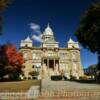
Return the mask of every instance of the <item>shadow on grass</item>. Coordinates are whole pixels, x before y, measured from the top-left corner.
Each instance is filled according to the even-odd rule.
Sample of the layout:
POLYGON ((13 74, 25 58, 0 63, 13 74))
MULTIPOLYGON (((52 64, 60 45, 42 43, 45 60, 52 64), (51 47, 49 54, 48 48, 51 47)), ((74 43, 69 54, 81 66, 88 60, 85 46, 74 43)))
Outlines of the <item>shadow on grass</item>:
POLYGON ((100 86, 100 82, 96 82, 96 80, 91 80, 93 79, 89 80, 70 80, 78 83, 89 84, 99 84, 100 86))
POLYGON ((75 80, 76 82, 83 83, 93 84, 97 84, 96 81, 97 80, 75 80))
POLYGON ((24 81, 20 79, 14 80, 4 78, 0 80, 0 82, 15 82, 24 81))
POLYGON ((74 82, 81 83, 86 84, 84 83, 91 84, 100 84, 100 82, 96 82, 96 80, 94 79, 82 80, 83 79, 78 80, 74 79, 68 79, 64 81, 66 81, 74 82))

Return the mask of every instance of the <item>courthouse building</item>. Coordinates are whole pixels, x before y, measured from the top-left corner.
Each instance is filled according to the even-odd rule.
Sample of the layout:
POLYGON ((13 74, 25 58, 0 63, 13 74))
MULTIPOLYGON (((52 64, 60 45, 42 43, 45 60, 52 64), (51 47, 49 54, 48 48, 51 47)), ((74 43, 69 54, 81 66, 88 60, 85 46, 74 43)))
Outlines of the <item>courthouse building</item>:
POLYGON ((35 71, 39 71, 39 77, 43 77, 44 78, 49 77, 53 75, 59 75, 63 73, 67 78, 70 78, 70 75, 74 76, 78 78, 84 74, 83 71, 83 69, 81 63, 80 54, 80 50, 78 42, 73 41, 71 38, 69 40, 64 48, 59 47, 59 42, 56 41, 54 35, 53 31, 52 30, 48 24, 43 33, 42 40, 40 47, 35 47, 33 42, 31 38, 29 37, 28 36, 25 40, 21 40, 20 47, 20 52, 22 52, 25 60, 23 71, 24 71, 24 77, 32 77, 29 74, 29 72, 35 71))

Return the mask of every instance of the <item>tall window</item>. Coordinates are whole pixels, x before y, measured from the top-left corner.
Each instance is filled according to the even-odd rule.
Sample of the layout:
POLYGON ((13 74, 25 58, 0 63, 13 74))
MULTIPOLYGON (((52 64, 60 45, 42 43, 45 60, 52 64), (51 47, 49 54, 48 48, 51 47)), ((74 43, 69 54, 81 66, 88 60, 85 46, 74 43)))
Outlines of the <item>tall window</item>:
POLYGON ((40 53, 36 52, 38 53, 33 53, 33 59, 41 59, 41 53, 40 53))
POLYGON ((73 69, 76 70, 77 70, 77 65, 74 61, 73 63, 73 69))
POLYGON ((28 54, 26 53, 25 52, 23 57, 25 60, 28 59, 28 54))
POLYGON ((61 60, 62 59, 66 59, 67 57, 67 53, 62 52, 63 53, 60 53, 61 60))
POLYGON ((33 59, 36 59, 36 55, 37 54, 33 53, 33 59))
POLYGON ((75 59, 76 57, 75 53, 72 53, 72 59, 75 59))

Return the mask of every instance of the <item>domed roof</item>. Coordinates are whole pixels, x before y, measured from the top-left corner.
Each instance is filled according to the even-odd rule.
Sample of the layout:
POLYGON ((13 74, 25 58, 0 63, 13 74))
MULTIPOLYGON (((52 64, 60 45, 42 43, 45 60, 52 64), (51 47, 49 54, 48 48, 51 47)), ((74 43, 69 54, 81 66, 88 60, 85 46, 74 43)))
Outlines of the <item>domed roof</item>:
POLYGON ((44 32, 44 35, 53 35, 53 32, 48 23, 47 27, 44 32))

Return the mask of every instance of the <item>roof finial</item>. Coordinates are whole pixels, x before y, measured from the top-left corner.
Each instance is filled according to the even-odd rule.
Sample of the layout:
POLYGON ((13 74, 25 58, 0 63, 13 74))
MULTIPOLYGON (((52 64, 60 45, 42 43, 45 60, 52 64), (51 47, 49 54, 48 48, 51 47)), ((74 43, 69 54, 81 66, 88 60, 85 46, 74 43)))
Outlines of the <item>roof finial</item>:
POLYGON ((49 28, 50 27, 49 22, 47 26, 49 28))

